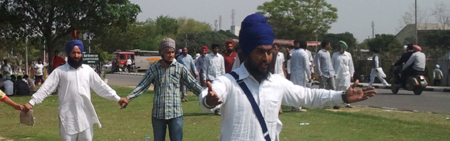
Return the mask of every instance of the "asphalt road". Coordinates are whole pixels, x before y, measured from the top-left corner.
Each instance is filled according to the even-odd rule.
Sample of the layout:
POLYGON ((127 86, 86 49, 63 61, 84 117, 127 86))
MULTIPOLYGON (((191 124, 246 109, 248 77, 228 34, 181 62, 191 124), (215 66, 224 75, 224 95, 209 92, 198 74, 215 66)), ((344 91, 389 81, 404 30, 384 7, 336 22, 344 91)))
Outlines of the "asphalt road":
MULTIPOLYGON (((437 92, 425 91, 420 95, 414 95, 412 91, 399 90, 398 94, 391 94, 390 89, 377 89, 377 95, 365 101, 354 103, 356 105, 364 105, 374 107, 382 107, 395 108, 401 110, 406 110, 411 111, 416 110, 420 112, 426 112, 443 113, 450 114, 450 93, 446 92, 437 92)), ((108 74, 107 77, 109 85, 126 86, 135 86, 142 80, 143 76, 126 75, 114 74, 108 74)), ((318 87, 316 85, 312 87, 318 87)))

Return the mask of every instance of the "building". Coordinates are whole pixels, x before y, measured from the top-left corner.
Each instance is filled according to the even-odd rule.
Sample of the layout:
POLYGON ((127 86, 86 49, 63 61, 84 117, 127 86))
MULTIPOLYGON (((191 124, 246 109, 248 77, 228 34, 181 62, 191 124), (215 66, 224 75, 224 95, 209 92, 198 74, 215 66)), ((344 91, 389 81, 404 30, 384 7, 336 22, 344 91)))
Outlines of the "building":
MULTIPOLYGON (((431 23, 427 23, 423 24, 418 24, 418 45, 423 46, 425 46, 425 39, 428 34, 433 33, 436 31, 443 30, 450 30, 450 26, 447 24, 441 25, 443 24, 431 23)), ((416 43, 415 42, 415 24, 409 24, 406 26, 396 34, 396 37, 398 41, 402 44, 416 43)))

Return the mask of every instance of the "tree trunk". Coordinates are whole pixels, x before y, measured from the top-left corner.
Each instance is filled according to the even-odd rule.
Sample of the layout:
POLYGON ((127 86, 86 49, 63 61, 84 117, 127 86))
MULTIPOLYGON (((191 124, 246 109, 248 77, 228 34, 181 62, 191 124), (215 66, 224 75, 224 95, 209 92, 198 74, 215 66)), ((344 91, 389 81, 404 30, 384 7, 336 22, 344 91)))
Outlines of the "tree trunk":
POLYGON ((51 40, 47 40, 46 45, 46 50, 48 54, 48 73, 50 74, 53 70, 53 64, 54 52, 55 48, 54 46, 55 42, 54 44, 55 41, 50 37, 46 37, 46 39, 50 39, 51 40))

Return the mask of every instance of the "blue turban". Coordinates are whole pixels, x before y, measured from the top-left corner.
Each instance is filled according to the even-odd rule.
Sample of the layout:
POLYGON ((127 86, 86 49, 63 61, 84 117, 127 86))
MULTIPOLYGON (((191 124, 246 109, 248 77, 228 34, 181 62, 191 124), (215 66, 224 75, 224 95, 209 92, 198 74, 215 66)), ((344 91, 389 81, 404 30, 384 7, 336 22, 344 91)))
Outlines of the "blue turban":
POLYGON ((69 42, 66 44, 66 54, 69 56, 71 52, 74 48, 75 46, 79 46, 78 47, 83 54, 84 50, 84 46, 82 41, 78 40, 73 40, 69 42))
POLYGON ((263 15, 259 14, 253 14, 248 16, 242 21, 241 25, 241 29, 239 35, 239 43, 242 51, 244 55, 249 55, 257 46, 262 45, 272 45, 274 40, 274 33, 271 27, 267 22, 266 18, 263 15))

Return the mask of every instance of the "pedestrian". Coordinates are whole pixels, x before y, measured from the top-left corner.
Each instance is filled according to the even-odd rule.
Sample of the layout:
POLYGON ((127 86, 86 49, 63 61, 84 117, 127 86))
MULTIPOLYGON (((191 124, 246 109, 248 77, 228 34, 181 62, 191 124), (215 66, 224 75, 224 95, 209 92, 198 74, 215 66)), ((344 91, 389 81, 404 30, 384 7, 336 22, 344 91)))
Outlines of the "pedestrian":
POLYGON ((42 84, 44 83, 43 74, 44 76, 44 69, 45 65, 43 63, 42 59, 38 59, 38 63, 33 67, 36 69, 35 76, 35 85, 42 84), (40 81, 40 84, 39 83, 40 81))
POLYGON ((6 76, 6 80, 3 82, 5 89, 4 93, 9 96, 15 95, 14 94, 14 82, 10 79, 12 79, 11 76, 6 76))
POLYGON ((57 68, 49 75, 48 79, 32 97, 30 101, 25 106, 25 111, 32 109, 36 104, 40 104, 44 99, 57 89, 58 91, 58 98, 59 104, 58 108, 59 112, 59 132, 61 140, 74 140, 91 141, 93 138, 93 124, 97 123, 99 128, 102 128, 91 100, 91 89, 93 90, 99 95, 104 98, 115 101, 119 101, 120 98, 112 88, 105 83, 89 65, 82 64, 82 54, 84 51, 84 47, 82 41, 78 40, 72 40, 66 44, 66 53, 68 57, 68 63, 57 68))
POLYGON ((183 134, 183 113, 180 95, 179 93, 180 83, 182 83, 191 89, 195 95, 199 95, 203 88, 197 83, 195 78, 191 74, 189 70, 183 65, 175 60, 175 41, 170 38, 164 38, 159 45, 159 53, 162 59, 153 65, 148 69, 143 79, 135 89, 126 97, 120 99, 119 103, 126 105, 133 99, 137 97, 147 90, 152 83, 156 87, 154 88, 155 95, 153 100, 152 119, 153 133, 155 141, 164 141, 165 139, 167 125, 169 130, 169 136, 171 141, 181 141, 183 134))
MULTIPOLYGON (((196 77, 194 78, 198 77, 198 72, 196 68, 195 63, 191 55, 188 54, 188 50, 187 47, 184 47, 182 51, 182 54, 177 58, 177 62, 178 62, 185 66, 191 74, 192 75, 196 77)), ((180 83, 180 89, 182 93, 182 102, 187 102, 188 100, 186 98, 187 93, 187 89, 184 83, 180 83)))
POLYGON ((131 56, 131 55, 127 57, 129 57, 126 61, 126 65, 127 71, 125 71, 129 73, 131 70, 132 61, 131 56))
POLYGON ((294 84, 299 85, 305 87, 307 83, 310 83, 311 81, 310 60, 309 56, 305 50, 307 46, 307 45, 306 41, 294 41, 294 48, 291 52, 291 59, 290 63, 291 71, 291 75, 290 79, 294 84))
POLYGON ((234 51, 234 42, 232 41, 227 41, 225 44, 225 51, 223 55, 225 68, 225 73, 228 73, 232 71, 232 69, 235 59, 237 56, 237 52, 234 51))
POLYGON ((199 73, 199 82, 202 87, 206 87, 206 85, 203 80, 204 80, 205 72, 204 67, 204 63, 206 58, 206 54, 208 50, 208 47, 207 46, 203 46, 200 51, 201 52, 199 57, 197 59, 195 65, 199 73))
POLYGON ((440 69, 440 65, 438 64, 436 64, 436 68, 434 69, 433 76, 435 86, 440 86, 441 84, 441 79, 443 78, 443 74, 441 70, 440 69))
POLYGON ((386 78, 386 75, 380 65, 378 53, 379 52, 378 49, 375 49, 373 50, 374 54, 372 58, 372 67, 370 77, 369 87, 372 87, 374 81, 376 76, 382 83, 384 87, 390 86, 390 84, 383 78, 386 78))
POLYGON ((329 51, 327 50, 331 49, 331 45, 329 41, 325 40, 321 42, 321 45, 322 49, 318 51, 318 52, 315 56, 316 67, 317 69, 316 70, 319 76, 319 88, 323 89, 322 88, 330 90, 335 90, 335 72, 332 63, 329 51))
POLYGON ((311 51, 308 50, 308 47, 310 46, 306 46, 305 50, 308 55, 309 63, 310 77, 311 81, 307 83, 306 82, 306 87, 312 87, 313 83, 313 76, 315 75, 313 75, 315 71, 314 70, 314 66, 315 66, 313 57, 311 51))
MULTIPOLYGON (((211 49, 212 47, 212 52, 206 56, 204 67, 205 72, 204 81, 205 85, 207 82, 211 82, 214 80, 219 76, 225 74, 224 59, 222 55, 218 53, 219 51, 219 45, 217 44, 212 44, 211 49)), ((215 114, 216 115, 220 115, 220 106, 218 106, 215 110, 214 108, 215 114)))
POLYGON ((60 66, 66 63, 65 58, 64 60, 61 56, 60 58, 60 53, 59 55, 60 52, 56 50, 54 53, 54 57, 52 63, 53 63, 52 66, 53 64, 53 69, 55 69, 60 66))
POLYGON ((31 80, 33 79, 28 76, 28 75, 25 75, 24 74, 23 79, 28 85, 31 93, 37 92, 36 91, 34 81, 35 80, 31 80))
POLYGON ((269 63, 272 61, 273 54, 271 52, 274 36, 273 32, 263 15, 257 14, 253 14, 246 17, 241 24, 243 28, 240 30, 239 41, 243 54, 249 56, 239 68, 228 74, 217 77, 212 84, 208 83, 208 89, 203 91, 199 100, 201 106, 206 110, 213 108, 217 105, 222 104, 221 129, 220 140, 224 141, 237 140, 247 140, 258 141, 267 140, 279 140, 279 136, 282 124, 278 117, 278 112, 281 105, 298 107, 303 106, 313 108, 317 108, 329 105, 341 104, 344 102, 355 102, 364 100, 375 95, 374 87, 366 88, 355 88, 358 83, 358 81, 346 91, 336 91, 320 89, 311 89, 296 85, 279 75, 272 75, 268 70, 269 63))
POLYGON ((284 63, 285 61, 284 54, 278 50, 280 50, 280 45, 276 43, 272 45, 274 49, 278 52, 276 55, 275 66, 273 75, 274 74, 278 74, 283 76, 286 77, 285 72, 284 74, 285 70, 285 66, 284 63))
MULTIPOLYGON (((338 91, 342 91, 346 90, 350 87, 351 83, 353 80, 354 71, 354 67, 352 57, 350 53, 346 51, 348 48, 347 44, 343 41, 339 41, 338 52, 336 52, 332 55, 333 65, 333 69, 336 70, 336 90, 338 91)), ((339 109, 340 105, 337 105, 332 108, 336 109, 339 109)), ((351 108, 350 104, 346 103, 346 107, 351 108)))

